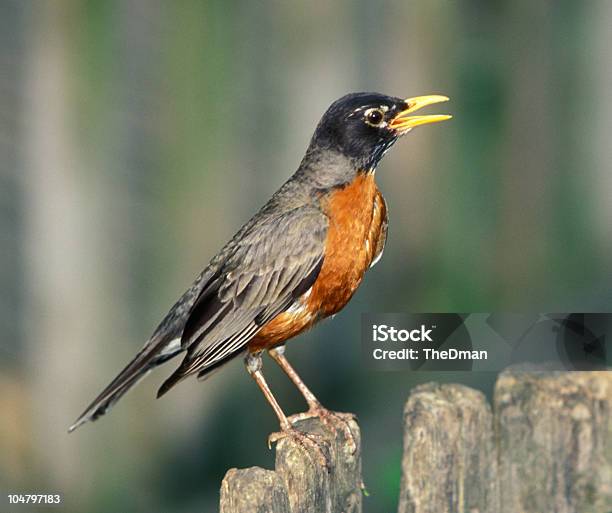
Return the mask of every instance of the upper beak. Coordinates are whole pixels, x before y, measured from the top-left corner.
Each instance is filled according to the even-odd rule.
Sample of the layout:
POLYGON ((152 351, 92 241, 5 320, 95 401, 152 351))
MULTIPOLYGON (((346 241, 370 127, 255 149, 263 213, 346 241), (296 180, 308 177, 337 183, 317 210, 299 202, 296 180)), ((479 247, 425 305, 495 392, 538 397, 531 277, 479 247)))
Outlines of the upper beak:
POLYGON ((426 124, 444 121, 452 118, 452 115, 431 115, 409 116, 414 112, 426 106, 434 104, 449 101, 448 97, 440 95, 428 95, 405 99, 408 108, 398 113, 389 123, 389 127, 403 134, 415 127, 426 124))

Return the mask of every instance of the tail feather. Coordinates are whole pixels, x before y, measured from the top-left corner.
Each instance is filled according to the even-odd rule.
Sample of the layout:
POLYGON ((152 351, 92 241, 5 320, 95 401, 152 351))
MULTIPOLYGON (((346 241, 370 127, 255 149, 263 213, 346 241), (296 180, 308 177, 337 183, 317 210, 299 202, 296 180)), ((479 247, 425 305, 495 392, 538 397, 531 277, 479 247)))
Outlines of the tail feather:
POLYGON ((142 379, 155 367, 165 362, 181 352, 180 338, 167 343, 147 344, 134 358, 91 403, 69 428, 68 433, 73 431, 86 422, 95 420, 106 413, 124 394, 142 379))

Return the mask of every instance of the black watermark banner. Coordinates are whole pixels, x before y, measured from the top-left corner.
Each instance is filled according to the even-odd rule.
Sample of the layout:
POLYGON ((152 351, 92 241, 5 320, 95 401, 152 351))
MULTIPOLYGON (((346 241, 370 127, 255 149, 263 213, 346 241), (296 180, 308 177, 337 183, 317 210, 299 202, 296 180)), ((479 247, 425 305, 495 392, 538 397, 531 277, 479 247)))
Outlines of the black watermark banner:
POLYGON ((371 313, 362 315, 361 337, 364 363, 369 369, 385 371, 417 370, 428 371, 454 371, 463 370, 486 371, 498 371, 514 364, 526 364, 545 365, 547 369, 570 370, 612 370, 612 313, 511 314, 505 313, 435 314, 371 313))

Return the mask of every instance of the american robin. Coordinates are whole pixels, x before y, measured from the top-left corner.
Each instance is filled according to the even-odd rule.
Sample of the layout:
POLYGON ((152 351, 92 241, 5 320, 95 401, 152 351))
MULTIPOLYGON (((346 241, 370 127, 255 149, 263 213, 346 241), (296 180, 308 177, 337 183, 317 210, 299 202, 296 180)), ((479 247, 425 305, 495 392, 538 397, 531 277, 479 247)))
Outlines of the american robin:
POLYGON ((181 380, 195 373, 200 380, 239 355, 245 355, 246 368, 261 389, 279 419, 281 432, 272 439, 287 435, 301 437, 276 401, 262 373, 262 353, 267 351, 299 389, 310 408, 304 415, 324 418, 334 415, 323 407, 286 359, 284 343, 326 317, 334 315, 347 304, 363 279, 365 273, 382 255, 387 233, 387 211, 385 200, 375 184, 375 170, 382 157, 399 138, 415 127, 449 119, 450 115, 412 115, 423 107, 448 100, 445 96, 433 95, 402 99, 375 93, 355 93, 344 96, 331 105, 318 124, 299 168, 254 217, 246 223, 212 260, 172 308, 137 355, 95 399, 68 430, 72 431, 83 423, 101 416, 134 385, 154 368, 183 352, 184 360, 158 391, 159 398, 181 380))

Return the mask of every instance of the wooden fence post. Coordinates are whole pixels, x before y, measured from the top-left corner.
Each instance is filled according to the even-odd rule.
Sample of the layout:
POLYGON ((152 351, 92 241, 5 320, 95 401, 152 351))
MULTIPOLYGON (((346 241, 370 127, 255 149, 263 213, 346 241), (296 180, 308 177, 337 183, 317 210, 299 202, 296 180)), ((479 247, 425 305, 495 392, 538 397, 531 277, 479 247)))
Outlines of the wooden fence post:
POLYGON ((498 513, 496 473, 496 460, 493 449, 492 414, 484 396, 479 392, 461 385, 444 385, 429 383, 418 387, 411 393, 404 410, 404 452, 402 462, 402 479, 400 488, 399 513, 498 513))
POLYGON ((221 487, 221 513, 247 512, 258 513, 291 513, 286 489, 280 475, 273 471, 255 467, 245 469, 230 469, 226 474, 221 487))
POLYGON ((265 470, 255 467, 242 470, 230 469, 223 480, 221 491, 220 513, 361 513, 362 495, 360 440, 359 428, 355 421, 350 421, 349 425, 357 445, 357 451, 353 453, 345 437, 342 423, 334 421, 335 430, 329 428, 318 419, 314 418, 296 423, 296 427, 303 431, 320 437, 319 442, 327 453, 327 463, 321 459, 321 455, 315 448, 302 446, 289 438, 280 439, 276 448, 276 471, 265 470))
POLYGON ((495 417, 500 466, 499 473, 502 513, 539 512, 572 513, 607 513, 612 511, 612 372, 529 372, 510 369, 500 374, 495 391, 495 417))

